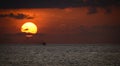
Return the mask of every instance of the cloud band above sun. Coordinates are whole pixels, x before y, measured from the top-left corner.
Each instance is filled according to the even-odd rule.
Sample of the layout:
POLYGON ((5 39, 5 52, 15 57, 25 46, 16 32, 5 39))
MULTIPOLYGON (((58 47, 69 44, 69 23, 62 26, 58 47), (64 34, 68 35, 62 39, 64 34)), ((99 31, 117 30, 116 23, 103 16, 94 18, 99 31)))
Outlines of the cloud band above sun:
POLYGON ((11 13, 7 14, 0 14, 0 18, 9 17, 17 19, 32 19, 35 18, 28 15, 20 13, 14 14, 15 13, 11 13))

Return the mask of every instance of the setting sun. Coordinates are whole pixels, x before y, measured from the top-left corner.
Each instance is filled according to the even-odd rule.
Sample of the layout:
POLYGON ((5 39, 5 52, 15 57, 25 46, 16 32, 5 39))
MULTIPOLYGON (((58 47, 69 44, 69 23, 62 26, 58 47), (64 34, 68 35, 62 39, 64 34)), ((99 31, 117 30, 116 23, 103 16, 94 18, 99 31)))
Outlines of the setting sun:
POLYGON ((27 34, 36 34, 37 32, 37 27, 34 23, 30 22, 27 22, 23 24, 21 28, 21 32, 23 32, 27 34))

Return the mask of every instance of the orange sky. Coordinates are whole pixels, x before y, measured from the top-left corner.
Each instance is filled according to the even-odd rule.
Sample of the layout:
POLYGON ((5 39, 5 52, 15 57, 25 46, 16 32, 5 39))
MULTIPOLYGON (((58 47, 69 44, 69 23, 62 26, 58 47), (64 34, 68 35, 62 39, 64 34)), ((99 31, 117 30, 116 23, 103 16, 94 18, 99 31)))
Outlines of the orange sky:
MULTIPOLYGON (((104 31, 109 30, 109 32, 112 32, 115 26, 119 26, 120 24, 120 16, 119 14, 120 10, 117 8, 112 7, 112 12, 108 14, 107 13, 106 14, 104 9, 101 9, 99 8, 97 13, 92 14, 88 14, 88 10, 87 7, 84 7, 80 8, 69 8, 61 9, 55 8, 33 9, 2 9, 0 10, 0 14, 8 14, 13 13, 15 15, 19 14, 23 14, 34 18, 28 19, 26 17, 22 19, 18 19, 10 16, 4 17, 0 17, 0 28, 2 28, 1 32, 1 36, 3 34, 12 34, 21 33, 20 29, 22 25, 26 22, 30 22, 28 21, 35 23, 38 27, 38 34, 44 34, 50 35, 48 36, 43 38, 48 40, 48 42, 55 42, 53 41, 56 38, 56 42, 54 43, 59 43, 61 38, 65 38, 64 35, 65 34, 70 35, 67 37, 71 37, 71 39, 70 40, 68 39, 63 40, 63 44, 64 42, 66 43, 70 41, 71 40, 73 40, 73 44, 76 41, 81 42, 85 43, 85 41, 86 40, 88 40, 86 43, 90 42, 95 42, 93 41, 89 41, 90 37, 91 38, 94 37, 96 36, 94 35, 91 36, 88 34, 90 36, 86 36, 86 35, 81 38, 80 37, 82 36, 79 36, 82 32, 85 33, 94 32, 101 33, 98 31, 104 31), (79 39, 82 39, 84 37, 85 40, 82 40, 84 41, 79 41, 79 39), (51 40, 52 39, 47 37, 52 36, 53 36, 53 40, 51 40), (58 36, 60 35, 63 37, 56 37, 56 35, 58 36), (48 34, 53 34, 51 35, 48 34), (96 29, 97 27, 97 31, 96 29), (111 29, 112 27, 113 29, 111 29)), ((113 37, 116 32, 109 36, 111 36, 113 37)), ((99 42, 99 39, 96 40, 94 40, 99 42)), ((104 34, 107 32, 101 32, 104 34)), ((118 29, 120 27, 116 28, 118 29)), ((101 39, 104 37, 100 38, 101 39)), ((36 40, 38 40, 37 38, 36 40)))

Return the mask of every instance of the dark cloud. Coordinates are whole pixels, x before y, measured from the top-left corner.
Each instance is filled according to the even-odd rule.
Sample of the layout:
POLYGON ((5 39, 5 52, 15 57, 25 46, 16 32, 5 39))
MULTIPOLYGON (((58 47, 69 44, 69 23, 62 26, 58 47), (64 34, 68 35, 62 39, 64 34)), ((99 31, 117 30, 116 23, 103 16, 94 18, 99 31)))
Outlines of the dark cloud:
POLYGON ((97 9, 95 7, 91 7, 90 9, 89 7, 88 14, 92 14, 97 13, 97 9))
POLYGON ((110 6, 113 5, 118 6, 120 3, 120 1, 118 0, 1 0, 0 3, 0 8, 59 8, 72 7, 76 7, 89 6, 104 7, 110 6))
MULTIPOLYGON (((99 8, 97 7, 105 9, 107 11, 104 13, 111 13, 111 10, 107 8, 111 7, 109 6, 114 6, 119 7, 120 5, 120 0, 1 0, 0 3, 0 8, 4 8, 2 9, 7 8, 60 8, 75 7, 91 7, 87 10, 89 10, 88 14, 93 14, 97 13, 97 9, 95 8, 99 8)), ((22 18, 20 17, 24 15, 21 15, 17 18, 22 18)))
POLYGON ((104 9, 106 10, 105 14, 108 14, 112 12, 113 11, 109 8, 104 9))
MULTIPOLYGON (((109 36, 113 37, 120 38, 120 25, 112 25, 114 26, 110 25, 112 26, 108 25, 103 25, 99 26, 101 25, 92 26, 91 28, 87 28, 86 26, 82 26, 82 25, 78 28, 76 28, 77 35, 76 33, 77 36, 78 34, 83 36, 94 37, 103 37, 104 39, 105 35, 107 37, 111 37, 109 36)), ((74 30, 75 30, 75 29, 74 28, 74 30)))
POLYGON ((120 40, 120 25, 103 25, 99 26, 101 25, 97 25, 95 26, 94 26, 90 28, 85 27, 85 26, 80 27, 80 31, 77 33, 80 33, 75 35, 78 36, 79 36, 84 39, 85 38, 87 40, 91 40, 91 43, 93 39, 93 42, 104 42, 102 43, 108 42, 113 43, 111 42, 116 43, 120 43, 119 38, 120 40))
MULTIPOLYGON (((27 34, 25 33, 19 32, 21 33, 9 34, 12 36, 25 36, 27 34)), ((42 33, 38 33, 34 35, 37 36, 41 36, 39 37, 44 36, 48 35, 49 34, 42 33)))
POLYGON ((94 26, 92 28, 97 30, 98 29, 111 30, 118 30, 119 32, 120 27, 119 23, 118 25, 112 25, 114 26, 107 25, 105 25, 99 26, 100 25, 94 26))
POLYGON ((39 43, 42 42, 40 41, 44 39, 42 38, 48 34, 40 33, 33 35, 33 37, 32 38, 28 38, 26 37, 26 33, 18 32, 20 33, 5 33, 0 35, 0 43, 39 43))
POLYGON ((21 14, 22 13, 15 14, 11 13, 9 14, 0 14, 0 18, 7 17, 9 17, 17 19, 33 19, 35 17, 30 17, 29 15, 21 14))
POLYGON ((88 29, 89 34, 93 35, 94 36, 99 36, 103 37, 107 36, 108 37, 112 37, 113 39, 116 38, 120 38, 120 34, 119 36, 120 32, 120 25, 112 26, 106 25, 102 25, 104 26, 93 26, 89 31, 88 29))

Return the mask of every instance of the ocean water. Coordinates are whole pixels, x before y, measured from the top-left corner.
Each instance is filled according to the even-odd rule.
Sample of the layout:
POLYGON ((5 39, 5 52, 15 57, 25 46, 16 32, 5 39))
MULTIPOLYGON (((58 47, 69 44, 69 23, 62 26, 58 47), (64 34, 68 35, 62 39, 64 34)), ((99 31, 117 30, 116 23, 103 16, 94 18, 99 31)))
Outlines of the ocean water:
POLYGON ((120 66, 120 45, 108 44, 49 44, 45 45, 37 44, 0 44, 0 66, 120 66))

